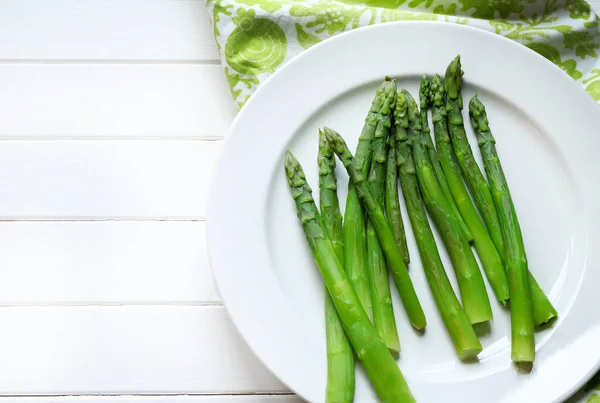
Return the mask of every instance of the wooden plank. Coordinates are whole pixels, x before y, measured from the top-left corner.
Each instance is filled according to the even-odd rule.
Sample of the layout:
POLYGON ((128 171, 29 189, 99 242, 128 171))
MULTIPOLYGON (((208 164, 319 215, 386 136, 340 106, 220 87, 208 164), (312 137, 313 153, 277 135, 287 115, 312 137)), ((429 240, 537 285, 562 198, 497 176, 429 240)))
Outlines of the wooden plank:
POLYGON ((0 48, 0 59, 33 60, 179 60, 185 61, 217 60, 218 56, 210 22, 203 1, 197 0, 77 0, 3 0, 0 4, 0 36, 2 40, 0 48))
POLYGON ((0 333, 0 395, 25 395, 118 394, 185 394, 259 393, 286 392, 286 388, 259 362, 239 336, 223 307, 193 307, 183 306, 89 307, 22 307, 0 308, 0 328, 7 330, 0 333))
POLYGON ((220 304, 220 298, 214 284, 208 260, 204 222, 130 221, 105 221, 99 222, 0 222, 0 306, 21 305, 148 304, 169 303, 220 304))
POLYGON ((212 167, 220 149, 220 141, 162 141, 148 140, 140 141, 0 141, 0 219, 102 219, 111 218, 126 219, 163 218, 178 219, 201 218, 206 214, 206 200, 212 167))
POLYGON ((172 138, 222 137, 227 131, 236 111, 221 67, 217 65, 66 65, 62 64, 40 65, 10 65, 0 65, 0 109, 5 117, 0 122, 0 138, 35 138, 40 137, 63 138, 172 138))
POLYGON ((182 396, 182 395, 158 396, 119 395, 121 396, 55 396, 51 397, 45 396, 22 396, 0 397, 0 403, 14 403, 29 402, 33 401, 39 403, 263 403, 302 403, 303 400, 293 395, 242 395, 182 396))

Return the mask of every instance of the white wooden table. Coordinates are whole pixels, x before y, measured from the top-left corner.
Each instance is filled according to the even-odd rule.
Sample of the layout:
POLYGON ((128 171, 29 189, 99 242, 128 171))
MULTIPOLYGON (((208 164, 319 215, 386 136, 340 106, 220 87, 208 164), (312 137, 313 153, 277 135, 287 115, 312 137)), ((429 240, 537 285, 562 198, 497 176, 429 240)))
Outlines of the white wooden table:
POLYGON ((256 359, 238 335, 220 301, 211 276, 205 242, 206 198, 211 169, 235 112, 219 62, 208 17, 202 0, 0 0, 0 247, 0 401, 92 403, 126 402, 147 403, 300 402, 256 359))

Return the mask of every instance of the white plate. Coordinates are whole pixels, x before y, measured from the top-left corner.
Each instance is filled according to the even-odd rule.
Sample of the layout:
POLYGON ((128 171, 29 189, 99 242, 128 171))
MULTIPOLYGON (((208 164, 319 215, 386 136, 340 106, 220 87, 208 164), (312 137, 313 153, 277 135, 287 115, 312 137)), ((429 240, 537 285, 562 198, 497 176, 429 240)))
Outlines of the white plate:
MULTIPOLYGON (((411 257, 410 273, 429 322, 424 336, 410 329, 395 289, 392 293, 402 348, 399 364, 418 402, 505 403, 559 402, 577 389, 597 369, 600 355, 599 195, 600 111, 589 95, 558 68, 525 47, 482 30, 437 22, 407 22, 373 26, 339 35, 299 55, 263 84, 238 116, 225 143, 212 186, 208 231, 210 256, 219 291, 240 333, 262 361, 291 389, 310 402, 323 402, 326 378, 322 283, 307 247, 285 177, 282 163, 284 150, 290 147, 303 165, 312 188, 317 191, 317 128, 326 125, 341 132, 353 150, 374 93, 385 74, 397 78, 398 84, 416 95, 421 74, 443 73, 448 63, 460 53, 465 73, 464 98, 467 102, 476 91, 485 103, 522 226, 531 270, 552 300, 561 317, 553 327, 537 334, 537 359, 531 374, 519 373, 510 361, 509 314, 493 301, 494 319, 489 330, 482 329, 480 363, 460 363, 435 307, 423 272, 409 225, 408 232, 411 257)), ((358 369, 356 402, 377 401, 363 371, 358 369)), ((345 203, 347 177, 338 163, 341 203, 345 203)), ((442 247, 444 263, 452 282, 455 274, 442 247)), ((480 156, 471 132, 474 154, 480 156)))

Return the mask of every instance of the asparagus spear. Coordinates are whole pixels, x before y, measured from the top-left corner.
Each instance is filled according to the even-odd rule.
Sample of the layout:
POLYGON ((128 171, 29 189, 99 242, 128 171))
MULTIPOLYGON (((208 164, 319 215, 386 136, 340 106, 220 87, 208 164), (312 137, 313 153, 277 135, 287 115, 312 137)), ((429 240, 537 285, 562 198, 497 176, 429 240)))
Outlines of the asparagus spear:
MULTIPOLYGON (((388 269, 372 220, 367 218, 366 232, 367 236, 367 248, 369 273, 374 323, 376 329, 392 353, 397 354, 400 350, 400 344, 392 304, 390 289, 388 269)), ((381 119, 377 126, 372 144, 372 156, 371 165, 368 177, 368 183, 378 204, 383 205, 386 168, 386 146, 391 124, 392 114, 395 103, 395 90, 391 104, 385 104, 385 110, 381 109, 381 119)))
MULTIPOLYGON (((367 250, 365 230, 366 229, 365 214, 354 186, 350 180, 348 187, 348 194, 344 216, 344 235, 346 271, 355 290, 367 314, 372 318, 372 304, 367 267, 367 250)), ((389 108, 388 104, 394 100, 396 86, 392 81, 386 79, 379 87, 373 100, 372 105, 368 113, 359 139, 353 164, 365 177, 368 173, 372 154, 372 143, 377 125, 381 117, 382 108, 389 108)))
POLYGON ((408 267, 410 260, 403 220, 401 214, 398 189, 398 178, 395 141, 391 138, 387 161, 385 191, 385 204, 386 216, 391 227, 396 241, 400 249, 406 266, 408 267))
POLYGON ((461 233, 465 236, 470 244, 473 240, 473 235, 464 221, 452 195, 450 188, 437 155, 431 136, 428 120, 428 110, 430 107, 430 85, 428 76, 424 75, 421 80, 419 93, 420 103, 420 108, 421 129, 425 144, 434 172, 439 183, 443 194, 446 199, 451 211, 455 216, 459 224, 461 233))
POLYGON ((321 217, 317 209, 312 195, 312 191, 307 182, 302 168, 291 152, 286 151, 284 164, 287 178, 308 245, 318 268, 328 289, 345 331, 375 390, 381 400, 387 402, 406 402, 411 403, 415 401, 405 380, 393 357, 371 323, 340 262, 336 255, 334 247, 324 231, 321 217))
MULTIPOLYGON (((355 382, 355 368, 353 352, 328 291, 325 286, 325 306, 326 334, 328 365, 328 371, 326 393, 326 403, 350 403, 354 400, 355 382)), ((335 168, 336 164, 334 155, 323 133, 319 131, 319 150, 318 155, 319 177, 320 203, 323 227, 342 266, 344 261, 343 226, 337 193, 337 180, 335 174, 335 168)))
POLYGON ((352 154, 341 136, 332 129, 324 128, 324 132, 334 151, 345 167, 356 188, 359 197, 373 223, 386 258, 390 267, 393 279, 400 296, 410 322, 417 329, 423 329, 426 325, 426 319, 405 265, 399 248, 395 241, 393 234, 385 218, 382 208, 376 200, 372 192, 364 174, 354 166, 352 154))
MULTIPOLYGON (((447 93, 446 106, 450 136, 459 165, 474 198, 477 206, 482 214, 492 240, 501 258, 506 259, 499 219, 489 188, 473 156, 472 151, 466 137, 462 115, 462 97, 460 92, 462 84, 462 72, 459 56, 448 66, 444 85, 447 93)), ((530 283, 534 309, 534 319, 536 327, 554 319, 558 314, 535 279, 530 275, 530 283)))
POLYGON ((449 135, 462 173, 486 225, 493 242, 502 259, 504 259, 504 249, 501 229, 499 220, 489 188, 474 157, 466 135, 462 113, 462 98, 461 91, 463 70, 462 72, 459 55, 447 67, 444 84, 447 95, 446 104, 448 119, 449 135))
POLYGON ((506 256, 506 268, 510 287, 511 333, 512 345, 511 354, 512 360, 516 362, 533 362, 535 357, 534 321, 526 253, 520 227, 508 185, 495 146, 495 140, 490 130, 485 108, 476 95, 469 103, 469 111, 472 125, 476 133, 484 164, 485 171, 490 184, 494 201, 499 214, 503 236, 506 256))
POLYGON ((462 300, 465 311, 473 324, 491 320, 492 316, 491 308, 483 278, 469 244, 465 237, 460 234, 458 222, 451 210, 442 191, 429 158, 425 141, 421 131, 418 107, 413 97, 404 89, 401 94, 408 104, 408 112, 409 126, 408 135, 412 148, 412 152, 418 180, 424 202, 431 215, 435 224, 440 232, 449 254, 457 277, 462 300))
POLYGON ((409 125, 406 100, 400 93, 398 100, 395 115, 395 138, 397 153, 397 159, 401 188, 426 277, 439 312, 453 342, 458 355, 461 360, 474 358, 482 351, 482 347, 477 337, 468 317, 459 302, 450 283, 440 258, 434 237, 430 227, 419 189, 415 168, 408 139, 407 129, 409 125))
POLYGON ((445 93, 440 75, 435 75, 432 80, 430 98, 432 104, 434 131, 439 159, 453 197, 461 214, 473 235, 475 248, 479 256, 488 279, 499 302, 505 305, 509 298, 508 282, 502 260, 475 208, 467 191, 453 152, 448 133, 448 126, 444 101, 445 93))

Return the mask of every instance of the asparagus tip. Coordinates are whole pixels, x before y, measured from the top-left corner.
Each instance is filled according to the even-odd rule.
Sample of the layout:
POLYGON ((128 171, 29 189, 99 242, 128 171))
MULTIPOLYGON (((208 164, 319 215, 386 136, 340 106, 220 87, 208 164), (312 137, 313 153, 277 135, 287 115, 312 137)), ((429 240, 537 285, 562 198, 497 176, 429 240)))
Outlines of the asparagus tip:
POLYGON ((408 118, 411 122, 415 119, 419 112, 417 103, 416 102, 414 98, 407 90, 403 89, 402 94, 405 98, 407 103, 408 113, 408 118))
POLYGON ((442 79, 439 74, 435 74, 431 80, 429 96, 430 97, 429 101, 432 105, 439 106, 444 105, 444 90, 443 83, 442 79))
POLYGON ((464 73, 461 67, 460 55, 458 55, 448 66, 445 73, 445 77, 444 86, 446 91, 448 95, 451 99, 457 99, 459 95, 462 84, 462 77, 464 73))
POLYGON ((327 145, 328 142, 327 137, 322 128, 319 128, 318 131, 319 143, 319 147, 321 148, 327 145))
POLYGON ((294 186, 295 180, 298 176, 303 177, 304 175, 299 163, 292 153, 288 148, 285 153, 284 161, 284 165, 287 179, 289 186, 294 186))
POLYGON ((477 131, 489 131, 489 123, 484 105, 482 104, 477 95, 473 96, 469 103, 469 113, 471 121, 473 128, 477 131))
POLYGON ((285 165, 286 170, 295 170, 299 165, 299 163, 293 154, 288 148, 285 153, 284 165, 285 165))
POLYGON ((333 142, 333 137, 338 133, 328 127, 324 126, 322 129, 322 131, 324 135, 328 142, 333 142))
MULTIPOLYGON (((402 91, 398 92, 397 97, 396 107, 394 113, 394 122, 396 126, 404 128, 408 128, 409 125, 407 115, 408 104, 404 93, 402 89, 402 91)), ((397 140, 401 138, 403 131, 397 129, 396 134, 397 140)))
POLYGON ((326 138, 333 151, 340 156, 345 158, 340 158, 344 164, 349 163, 352 159, 352 155, 347 155, 348 151, 349 153, 347 145, 345 141, 339 133, 334 130, 324 126, 323 131, 326 138))
POLYGON ((421 109, 426 109, 429 107, 431 91, 429 78, 427 74, 423 74, 420 85, 419 95, 420 101, 420 105, 421 109))
POLYGON ((289 149, 286 149, 285 154, 285 165, 287 166, 291 164, 294 158, 294 157, 292 153, 289 149))

